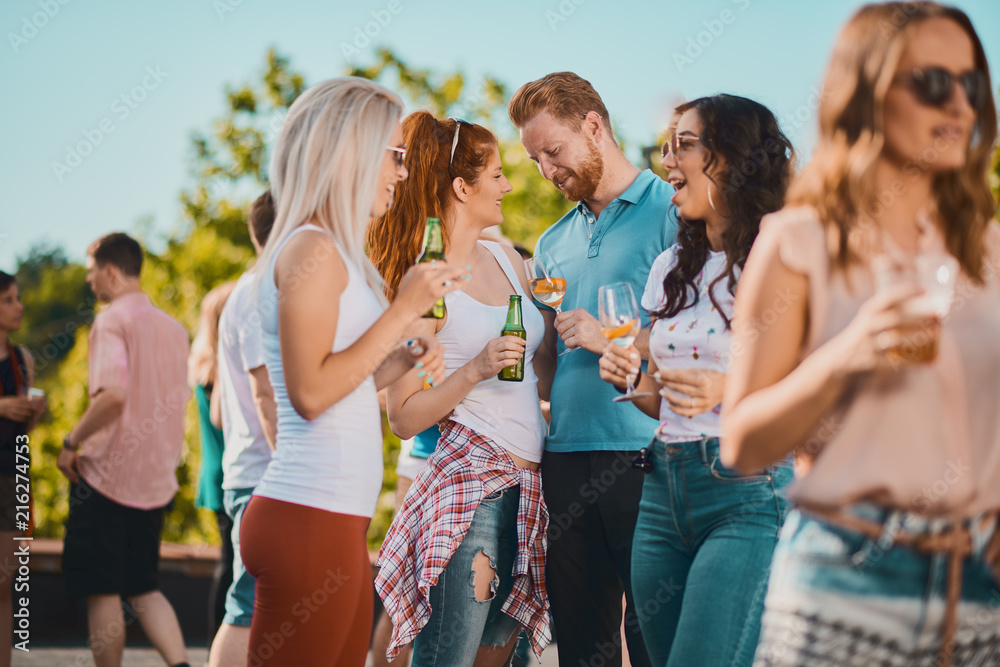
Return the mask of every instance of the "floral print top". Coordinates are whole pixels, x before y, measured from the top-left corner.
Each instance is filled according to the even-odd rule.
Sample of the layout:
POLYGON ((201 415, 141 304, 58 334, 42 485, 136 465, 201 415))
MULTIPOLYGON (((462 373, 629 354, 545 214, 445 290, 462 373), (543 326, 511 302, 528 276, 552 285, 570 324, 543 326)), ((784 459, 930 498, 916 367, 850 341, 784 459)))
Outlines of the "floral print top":
MULTIPOLYGON (((726 373, 729 365, 731 335, 724 320, 709 296, 709 287, 715 278, 725 272, 727 262, 725 252, 711 252, 696 282, 698 301, 672 317, 654 320, 650 336, 650 352, 659 369, 711 369, 726 373)), ((721 404, 710 411, 689 418, 678 415, 671 410, 667 401, 662 398, 660 409, 660 424, 656 435, 664 442, 687 442, 721 435, 720 413, 721 404)), ((662 282, 675 264, 679 246, 675 244, 657 257, 652 266, 642 299, 642 307, 651 312, 658 310, 667 303, 662 282)), ((715 300, 724 311, 727 317, 732 318, 734 296, 728 291, 728 278, 723 278, 713 289, 715 300)), ((735 276, 741 275, 737 266, 735 276)))

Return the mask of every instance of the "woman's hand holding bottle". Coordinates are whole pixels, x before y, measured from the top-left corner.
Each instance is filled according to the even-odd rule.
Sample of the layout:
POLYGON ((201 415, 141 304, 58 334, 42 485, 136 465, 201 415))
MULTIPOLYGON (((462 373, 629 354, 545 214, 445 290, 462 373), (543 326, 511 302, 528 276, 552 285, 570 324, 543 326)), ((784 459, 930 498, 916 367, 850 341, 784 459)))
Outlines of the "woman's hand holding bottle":
POLYGON ((416 265, 407 270, 401 281, 396 297, 390 308, 397 308, 411 319, 415 319, 424 315, 434 304, 437 300, 458 287, 457 281, 467 279, 468 271, 465 267, 455 267, 443 262, 429 262, 416 265))

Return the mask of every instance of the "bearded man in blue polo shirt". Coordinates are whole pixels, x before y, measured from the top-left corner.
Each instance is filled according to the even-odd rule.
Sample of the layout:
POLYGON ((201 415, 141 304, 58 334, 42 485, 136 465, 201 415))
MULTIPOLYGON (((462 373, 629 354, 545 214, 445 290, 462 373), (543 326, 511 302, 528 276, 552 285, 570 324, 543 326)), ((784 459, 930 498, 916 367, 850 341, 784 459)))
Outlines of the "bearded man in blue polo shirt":
MULTIPOLYGON (((630 463, 653 436, 657 423, 628 403, 613 403, 617 391, 599 378, 598 361, 608 343, 597 320, 598 287, 607 283, 628 282, 637 296, 642 294, 654 259, 676 241, 676 211, 669 201, 674 189, 648 170, 642 172, 628 161, 615 140, 606 106, 589 82, 574 73, 554 73, 524 85, 512 96, 507 109, 529 157, 568 200, 579 203, 540 237, 535 253, 549 252, 568 281, 561 314, 545 308, 547 347, 556 366, 550 392, 540 385, 540 395, 551 400, 551 422, 542 463, 543 492, 550 515, 549 545, 546 573, 560 663, 564 667, 594 664, 598 655, 604 665, 621 665, 622 594, 626 596, 625 632, 631 664, 637 667, 650 665, 640 631, 630 583, 631 548, 644 474, 630 463)), ((644 358, 648 357, 648 316, 643 314, 643 329, 634 344, 644 358)))

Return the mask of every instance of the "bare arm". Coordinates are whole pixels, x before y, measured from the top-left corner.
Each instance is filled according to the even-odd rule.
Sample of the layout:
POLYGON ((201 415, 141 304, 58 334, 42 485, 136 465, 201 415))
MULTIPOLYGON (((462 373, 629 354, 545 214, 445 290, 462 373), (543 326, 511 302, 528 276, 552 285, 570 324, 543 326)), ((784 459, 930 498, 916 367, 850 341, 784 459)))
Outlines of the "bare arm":
POLYGON ((823 415, 830 411, 849 386, 885 361, 874 342, 878 334, 913 321, 900 308, 903 301, 917 294, 913 288, 902 287, 876 296, 865 303, 850 325, 798 363, 808 324, 808 277, 790 270, 780 258, 777 235, 761 235, 753 249, 741 278, 735 308, 731 364, 723 402, 724 439, 721 444, 722 463, 743 472, 754 472, 782 458, 806 439, 823 415))
POLYGON ((275 450, 277 424, 276 407, 273 388, 269 380, 269 375, 264 365, 249 370, 249 383, 258 418, 265 436, 268 445, 271 450, 275 450))
MULTIPOLYGON (((601 379, 622 390, 626 389, 626 380, 629 374, 634 376, 639 371, 641 358, 637 349, 633 346, 626 348, 610 343, 599 361, 599 371, 601 379)), ((631 401, 642 413, 658 420, 661 402, 660 387, 653 379, 653 374, 657 372, 657 367, 653 359, 649 359, 647 373, 642 374, 635 388, 637 392, 649 393, 649 396, 638 398, 631 401)))
POLYGON ((381 391, 403 376, 403 374, 415 367, 422 369, 435 383, 445 376, 445 364, 443 354, 443 349, 437 342, 433 335, 420 337, 410 337, 406 345, 397 345, 374 373, 376 388, 381 391))
POLYGON ((106 387, 97 393, 69 435, 70 443, 77 446, 99 430, 111 424, 121 416, 126 401, 127 393, 123 387, 106 387))
MULTIPOLYGON (((511 336, 505 336, 490 341, 480 354, 453 372, 433 387, 424 388, 424 378, 416 372, 408 372, 388 388, 387 410, 390 428, 400 439, 412 437, 448 416, 478 383, 496 375, 504 367, 516 364, 518 359, 523 356, 525 344, 522 339, 511 336)), ((429 337, 433 335, 435 321, 423 320, 414 323, 408 332, 411 336, 429 337)))
MULTIPOLYGON (((98 391, 76 425, 71 431, 67 438, 71 446, 78 448, 82 442, 105 426, 110 424, 120 417, 124 407, 127 394, 125 389, 120 387, 107 387, 98 391)), ((57 459, 57 467, 71 482, 76 483, 80 480, 77 465, 79 452, 64 448, 60 452, 57 459)))
POLYGON ((209 392, 209 413, 210 421, 215 428, 222 429, 221 391, 219 391, 213 386, 209 392))
POLYGON ((537 389, 541 401, 550 401, 551 389, 557 363, 557 355, 556 351, 558 335, 554 326, 555 312, 547 309, 540 309, 545 325, 544 336, 533 358, 533 368, 538 379, 537 389))
POLYGON ((279 257, 275 267, 275 279, 279 294, 278 315, 282 334, 280 342, 282 361, 291 404, 304 419, 312 420, 356 389, 368 376, 372 375, 401 340, 407 327, 455 285, 445 286, 445 280, 456 280, 464 272, 447 266, 425 264, 412 268, 405 277, 396 300, 357 341, 346 349, 335 353, 331 350, 338 323, 338 312, 341 295, 348 282, 347 269, 333 241, 326 234, 306 232, 292 239, 279 257), (314 268, 305 279, 300 275, 302 266, 308 259, 314 268))
MULTIPOLYGON (((651 327, 651 323, 650 325, 641 329, 638 334, 633 344, 633 345, 639 354, 641 359, 649 361, 652 368, 653 364, 649 349, 649 342, 651 327)), ((649 373, 653 373, 653 369, 650 369, 649 373)))

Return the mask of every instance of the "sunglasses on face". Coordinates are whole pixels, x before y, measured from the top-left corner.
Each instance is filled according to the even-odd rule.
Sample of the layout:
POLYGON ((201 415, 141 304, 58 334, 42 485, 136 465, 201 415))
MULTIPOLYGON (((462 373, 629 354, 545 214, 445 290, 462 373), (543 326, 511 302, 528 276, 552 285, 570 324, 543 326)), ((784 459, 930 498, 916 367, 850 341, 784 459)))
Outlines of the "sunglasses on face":
POLYGON ((946 69, 934 67, 923 69, 915 69, 900 75, 902 79, 910 84, 911 88, 921 102, 929 106, 938 107, 944 106, 951 98, 955 81, 958 81, 965 93, 971 107, 978 112, 984 108, 989 94, 985 73, 980 70, 971 70, 958 75, 954 75, 946 69))
POLYGON ((397 167, 403 167, 406 154, 406 147, 390 146, 386 149, 391 152, 394 161, 397 167))
POLYGON ((452 170, 452 166, 459 139, 461 124, 472 126, 472 123, 463 119, 452 117, 452 120, 456 121, 456 127, 449 160, 449 173, 453 179, 454 178, 454 174, 452 170))
POLYGON ((702 140, 694 134, 686 133, 679 134, 675 133, 671 137, 663 146, 661 151, 663 158, 670 154, 676 159, 682 157, 692 150, 697 145, 702 143, 702 140))

